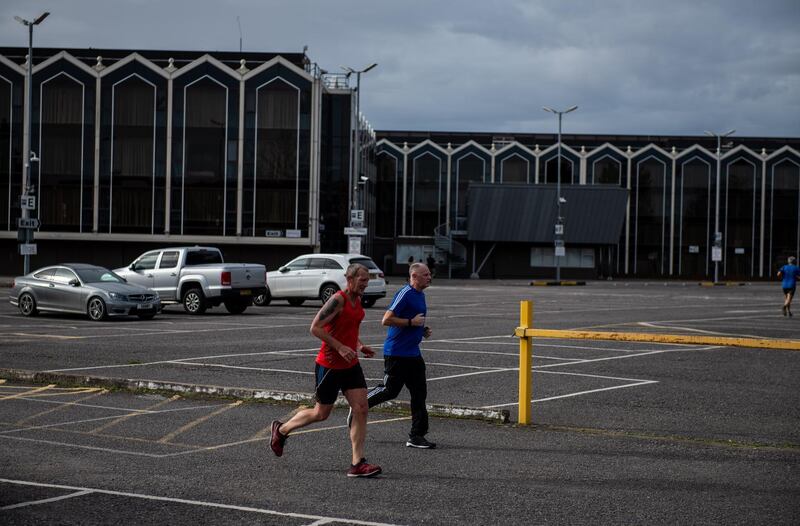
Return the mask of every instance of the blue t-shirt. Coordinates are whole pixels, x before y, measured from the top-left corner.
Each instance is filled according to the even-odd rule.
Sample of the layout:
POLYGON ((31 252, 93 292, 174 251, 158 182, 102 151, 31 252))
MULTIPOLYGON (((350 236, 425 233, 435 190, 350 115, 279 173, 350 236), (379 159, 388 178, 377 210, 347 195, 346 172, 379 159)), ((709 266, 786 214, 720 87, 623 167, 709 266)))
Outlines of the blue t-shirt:
POLYGON ((780 270, 782 274, 782 288, 788 289, 796 287, 796 282, 800 277, 800 268, 796 265, 788 264, 783 266, 780 270))
MULTIPOLYGON (((415 357, 421 355, 419 346, 424 334, 424 326, 402 327, 390 326, 383 347, 384 356, 415 357)), ((427 310, 424 293, 407 284, 397 292, 387 310, 392 311, 396 317, 408 319, 412 319, 419 314, 426 315, 427 310)))

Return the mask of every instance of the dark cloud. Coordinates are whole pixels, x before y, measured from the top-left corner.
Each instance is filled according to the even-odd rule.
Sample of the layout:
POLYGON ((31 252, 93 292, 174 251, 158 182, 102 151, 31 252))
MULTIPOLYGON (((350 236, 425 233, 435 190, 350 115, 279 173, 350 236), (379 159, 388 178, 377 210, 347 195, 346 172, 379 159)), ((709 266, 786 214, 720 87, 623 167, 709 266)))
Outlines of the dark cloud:
POLYGON ((362 109, 375 128, 469 131, 546 132, 554 128, 552 116, 541 111, 541 105, 563 107, 581 105, 564 125, 576 133, 694 134, 706 129, 736 128, 743 135, 800 136, 800 1, 765 0, 756 4, 742 0, 676 0, 670 3, 651 0, 560 1, 506 0, 479 3, 456 0, 390 2, 377 0, 225 0, 208 5, 191 0, 74 0, 56 3, 39 0, 6 0, 0 8, 0 46, 25 46, 26 33, 12 15, 31 17, 47 9, 53 14, 36 33, 36 43, 43 46, 147 49, 238 50, 239 32, 236 17, 240 17, 245 50, 298 52, 308 44, 310 57, 331 72, 341 64, 358 67, 377 61, 380 66, 362 78, 362 109))

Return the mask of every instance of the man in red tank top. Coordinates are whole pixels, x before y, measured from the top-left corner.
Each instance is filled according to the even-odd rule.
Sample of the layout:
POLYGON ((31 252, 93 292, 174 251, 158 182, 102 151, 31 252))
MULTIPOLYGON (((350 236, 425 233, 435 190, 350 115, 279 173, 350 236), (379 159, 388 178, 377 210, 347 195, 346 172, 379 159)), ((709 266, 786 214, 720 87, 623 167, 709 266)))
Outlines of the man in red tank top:
POLYGON ((346 269, 347 289, 332 296, 315 316, 309 331, 323 342, 316 359, 315 375, 316 379, 315 404, 313 408, 301 410, 285 423, 273 420, 270 446, 276 456, 282 456, 286 439, 293 430, 327 419, 331 413, 340 389, 350 405, 353 417, 350 433, 352 448, 351 466, 347 473, 348 477, 372 477, 382 472, 380 466, 367 463, 364 454, 368 408, 366 382, 358 358, 359 350, 366 357, 374 357, 374 351, 359 340, 359 328, 365 313, 360 301, 369 280, 369 273, 366 267, 353 263, 346 269))

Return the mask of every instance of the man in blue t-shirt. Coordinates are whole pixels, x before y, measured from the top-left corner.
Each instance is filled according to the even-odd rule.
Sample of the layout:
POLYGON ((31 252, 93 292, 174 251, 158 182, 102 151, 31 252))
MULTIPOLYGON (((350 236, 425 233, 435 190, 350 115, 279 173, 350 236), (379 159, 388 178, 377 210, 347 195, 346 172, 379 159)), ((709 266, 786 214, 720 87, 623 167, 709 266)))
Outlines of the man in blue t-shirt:
POLYGON ((435 444, 425 439, 428 429, 428 414, 426 408, 427 389, 425 363, 421 354, 419 345, 423 337, 428 338, 431 334, 431 329, 425 325, 427 311, 424 291, 430 284, 432 279, 430 269, 424 263, 413 263, 409 270, 410 278, 408 283, 396 293, 381 322, 389 328, 383 348, 385 371, 383 383, 368 391, 368 405, 372 407, 386 401, 396 398, 404 385, 409 389, 412 418, 411 430, 405 446, 423 449, 435 448, 435 444))
POLYGON ((792 316, 791 307, 791 303, 796 290, 796 284, 799 279, 800 281, 800 268, 795 264, 797 259, 791 255, 788 259, 788 263, 782 267, 778 272, 778 277, 782 279, 782 288, 785 298, 783 308, 783 316, 792 316))

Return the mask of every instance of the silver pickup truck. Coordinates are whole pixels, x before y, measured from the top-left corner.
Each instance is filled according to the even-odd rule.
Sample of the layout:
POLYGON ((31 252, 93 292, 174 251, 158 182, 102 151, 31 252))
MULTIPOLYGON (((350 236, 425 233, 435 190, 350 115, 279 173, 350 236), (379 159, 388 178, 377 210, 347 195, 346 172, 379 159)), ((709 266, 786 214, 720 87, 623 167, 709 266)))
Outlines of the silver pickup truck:
POLYGON ((229 313, 239 314, 245 311, 252 303, 253 298, 266 292, 265 266, 257 264, 223 263, 222 253, 216 247, 187 247, 167 248, 149 251, 141 255, 128 266, 113 271, 131 283, 139 284, 157 291, 163 304, 182 303, 186 311, 191 314, 200 314, 210 307, 224 304, 229 313))

